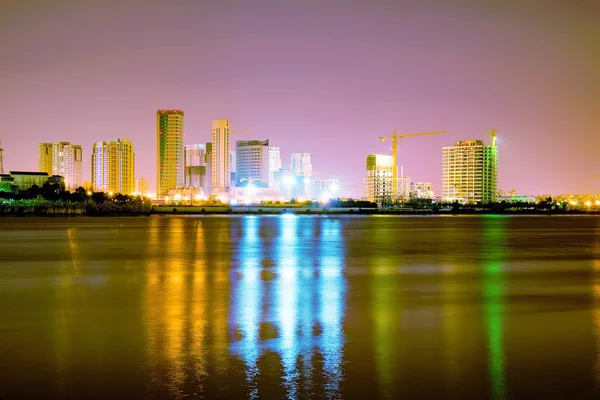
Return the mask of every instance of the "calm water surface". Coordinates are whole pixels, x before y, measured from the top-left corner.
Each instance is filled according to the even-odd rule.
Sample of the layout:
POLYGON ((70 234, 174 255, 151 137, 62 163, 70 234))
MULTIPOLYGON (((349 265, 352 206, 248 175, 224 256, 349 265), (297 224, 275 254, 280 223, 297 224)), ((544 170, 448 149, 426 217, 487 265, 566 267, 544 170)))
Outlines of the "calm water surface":
POLYGON ((212 216, 202 217, 104 218, 0 218, 0 399, 39 398, 269 398, 423 399, 600 398, 600 217, 434 217, 212 216))

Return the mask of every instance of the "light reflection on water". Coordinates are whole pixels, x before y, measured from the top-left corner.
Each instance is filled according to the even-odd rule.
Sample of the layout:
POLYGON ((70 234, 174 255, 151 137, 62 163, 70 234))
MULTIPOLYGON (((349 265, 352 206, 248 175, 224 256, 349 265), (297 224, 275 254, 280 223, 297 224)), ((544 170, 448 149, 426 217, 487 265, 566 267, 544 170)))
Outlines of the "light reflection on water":
POLYGON ((231 345, 233 352, 243 359, 246 367, 246 377, 251 399, 260 396, 257 383, 259 373, 258 360, 264 352, 276 353, 283 367, 282 376, 286 397, 292 399, 312 391, 313 359, 316 351, 322 356, 325 379, 325 396, 329 398, 339 397, 339 385, 342 378, 343 320, 344 280, 342 273, 344 256, 339 221, 325 221, 321 224, 315 224, 315 220, 290 217, 279 219, 279 235, 271 250, 272 260, 263 252, 260 236, 261 218, 249 217, 243 219, 243 235, 240 244, 240 268, 239 277, 232 290, 233 301, 230 324, 239 327, 239 340, 231 345), (314 248, 300 245, 306 232, 316 235, 318 247, 314 248))
POLYGON ((287 215, 283 216, 189 217, 129 219, 22 219, 0 223, 0 355, 0 398, 287 398, 530 398, 532 393, 544 398, 597 398, 600 386, 600 219, 552 218, 366 218, 287 215), (22 237, 30 239, 38 252, 23 252, 22 237), (560 375, 560 386, 552 380, 560 375))

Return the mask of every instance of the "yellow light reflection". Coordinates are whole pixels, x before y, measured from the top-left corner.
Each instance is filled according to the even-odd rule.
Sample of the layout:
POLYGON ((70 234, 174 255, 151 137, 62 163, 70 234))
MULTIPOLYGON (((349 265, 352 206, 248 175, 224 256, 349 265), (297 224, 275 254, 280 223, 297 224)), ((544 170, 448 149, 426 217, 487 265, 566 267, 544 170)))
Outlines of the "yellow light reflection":
POLYGON ((183 394, 183 385, 186 376, 185 369, 184 345, 185 335, 184 329, 188 318, 185 311, 186 304, 185 281, 186 276, 184 261, 177 250, 182 248, 184 235, 184 220, 179 218, 151 219, 150 234, 150 242, 154 245, 167 249, 165 257, 152 260, 148 267, 148 276, 146 290, 146 302, 149 354, 149 363, 153 368, 153 378, 152 385, 163 385, 167 387, 170 394, 176 397, 183 394), (167 373, 158 372, 162 366, 166 367, 167 373), (167 227, 162 238, 160 232, 167 227), (166 382, 161 381, 166 378, 166 382))

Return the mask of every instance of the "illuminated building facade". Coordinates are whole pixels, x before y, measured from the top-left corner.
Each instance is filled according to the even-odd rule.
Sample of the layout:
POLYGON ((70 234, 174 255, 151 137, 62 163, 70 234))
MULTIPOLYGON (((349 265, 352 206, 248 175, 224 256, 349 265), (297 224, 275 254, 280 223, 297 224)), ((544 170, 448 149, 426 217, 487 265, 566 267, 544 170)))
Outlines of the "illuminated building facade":
POLYGON ((497 169, 498 151, 495 145, 487 146, 480 140, 456 141, 455 147, 443 147, 443 162, 442 195, 445 201, 456 201, 473 204, 495 202, 497 193, 497 169))
POLYGON ((312 173, 311 153, 293 153, 291 159, 291 165, 290 170, 295 180, 295 182, 292 188, 292 197, 295 198, 312 199, 312 187, 311 183, 312 173))
POLYGON ((236 186, 247 186, 251 181, 253 186, 260 187, 268 187, 269 171, 269 141, 252 140, 236 141, 236 163, 237 173, 236 171, 237 181, 236 186))
POLYGON ((430 182, 416 182, 412 184, 411 191, 411 197, 421 199, 435 199, 433 184, 430 182))
POLYGON ((185 170, 185 187, 188 188, 192 187, 195 188, 204 188, 206 184, 206 144, 194 144, 184 146, 185 170))
POLYGON ((125 194, 132 194, 135 190, 135 181, 134 152, 132 142, 128 139, 121 138, 107 141, 94 142, 91 159, 92 159, 92 183, 94 192, 109 192, 125 194))
POLYGON ((184 154, 183 147, 184 125, 184 112, 180 110, 163 110, 157 110, 156 122, 157 158, 157 195, 165 195, 171 189, 184 186, 184 154))
POLYGON ((367 176, 364 181, 364 196, 368 201, 372 201, 378 205, 389 205, 401 198, 407 197, 410 190, 410 178, 404 177, 398 178, 398 193, 394 193, 393 183, 394 177, 394 157, 381 154, 369 154, 367 157, 367 176))
POLYGON ((269 147, 269 170, 268 185, 270 188, 274 188, 278 189, 281 187, 282 169, 282 165, 280 151, 280 147, 269 147))
POLYGON ((230 164, 229 160, 230 154, 230 122, 224 119, 212 121, 212 169, 211 173, 212 177, 212 194, 217 195, 220 193, 226 193, 230 185, 230 164))
POLYGON ((38 170, 41 172, 45 172, 50 175, 53 173, 53 163, 52 159, 53 149, 53 143, 40 143, 38 146, 38 170))
POLYGON ((206 152, 205 160, 206 166, 206 176, 204 188, 204 192, 205 196, 210 197, 212 194, 212 142, 207 142, 205 146, 206 152))
POLYGON ((136 187, 135 189, 136 193, 140 194, 141 195, 145 195, 149 193, 149 184, 148 180, 144 177, 140 177, 136 179, 136 187))
POLYGON ((52 175, 58 175, 64 177, 66 190, 72 191, 81 186, 82 180, 82 147, 79 145, 73 145, 69 142, 54 142, 52 145, 52 175))

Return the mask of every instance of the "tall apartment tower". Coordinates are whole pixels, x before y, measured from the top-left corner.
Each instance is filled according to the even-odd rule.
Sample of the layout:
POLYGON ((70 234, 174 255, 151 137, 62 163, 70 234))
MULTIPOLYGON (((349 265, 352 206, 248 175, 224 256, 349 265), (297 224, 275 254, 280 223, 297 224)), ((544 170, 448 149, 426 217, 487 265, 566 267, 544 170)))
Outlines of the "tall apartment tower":
POLYGON ((457 141, 454 147, 443 147, 443 156, 442 197, 448 201, 458 201, 471 204, 492 202, 496 200, 497 184, 497 169, 498 151, 495 145, 487 146, 480 140, 457 141))
MULTIPOLYGON (((64 177, 66 190, 72 191, 82 185, 82 149, 81 145, 73 145, 69 142, 54 142, 50 151, 46 149, 47 144, 40 144, 40 149, 44 148, 49 151, 52 162, 51 174, 64 177)), ((38 162, 40 168, 45 168, 46 170, 40 172, 47 172, 47 161, 48 154, 46 152, 43 157, 40 155, 38 162)))
POLYGON ((280 151, 280 147, 269 147, 269 169, 268 186, 271 188, 275 188, 279 189, 281 187, 282 165, 280 151))
POLYGON ((206 178, 206 146, 203 144, 184 145, 185 171, 185 188, 205 188, 206 178))
POLYGON ((230 167, 229 159, 230 155, 230 124, 229 120, 212 120, 212 194, 216 195, 227 191, 230 184, 230 179, 231 179, 229 167, 230 167))
POLYGON ((109 192, 125 194, 131 194, 135 192, 135 180, 134 153, 132 141, 122 138, 105 141, 96 142, 93 144, 92 157, 92 180, 93 190, 97 192, 109 192))
POLYGON ((393 192, 393 171, 394 165, 393 160, 393 156, 377 154, 369 154, 366 159, 366 167, 367 175, 364 182, 364 197, 369 201, 377 203, 378 205, 387 204, 391 204, 396 197, 393 192))
POLYGON ((144 177, 140 177, 136 179, 136 186, 135 191, 140 195, 145 195, 149 193, 149 184, 148 180, 144 177))
POLYGON ((184 186, 184 151, 183 147, 184 125, 184 112, 176 109, 168 110, 157 110, 156 122, 157 122, 156 138, 157 142, 157 194, 158 196, 167 194, 169 190, 184 186))
POLYGON ((207 142, 205 146, 206 152, 205 158, 206 170, 206 178, 205 182, 204 191, 206 197, 210 197, 212 194, 212 142, 207 142))
POLYGON ((306 199, 311 199, 312 195, 312 185, 311 181, 312 173, 312 166, 310 153, 292 153, 291 164, 290 168, 292 175, 297 179, 293 189, 293 197, 302 197, 306 199))
POLYGON ((269 169, 269 141, 252 140, 236 141, 236 177, 237 181, 236 186, 245 186, 252 181, 253 186, 262 187, 268 187, 269 169))
POLYGON ((312 177, 312 169, 311 158, 310 153, 293 153, 291 160, 291 171, 294 176, 301 177, 299 176, 306 177, 312 177))
POLYGON ((40 143, 38 146, 38 172, 45 172, 52 176, 53 173, 53 168, 52 155, 53 143, 40 143))

